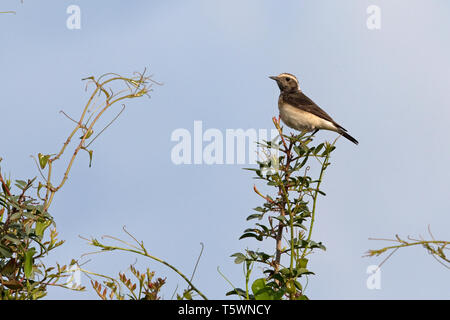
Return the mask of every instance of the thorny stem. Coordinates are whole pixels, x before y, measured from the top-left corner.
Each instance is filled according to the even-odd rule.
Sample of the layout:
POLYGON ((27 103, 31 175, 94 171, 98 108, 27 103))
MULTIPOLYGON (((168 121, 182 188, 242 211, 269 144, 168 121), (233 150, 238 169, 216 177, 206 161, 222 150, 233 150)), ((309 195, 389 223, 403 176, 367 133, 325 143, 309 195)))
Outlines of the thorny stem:
MULTIPOLYGON (((287 190, 280 176, 278 174, 279 182, 279 193, 285 198, 280 205, 280 211, 283 216, 285 216, 285 208, 287 205, 287 210, 290 220, 289 219, 290 237, 290 273, 293 274, 294 262, 295 247, 294 234, 294 217, 291 206, 291 203, 289 199, 289 188, 288 186, 287 190)), ((286 155, 286 163, 283 168, 285 181, 289 185, 290 171, 291 162, 293 161, 292 152, 291 153, 294 143, 289 139, 289 145, 286 144, 280 124, 280 120, 278 120, 274 116, 273 121, 278 131, 283 143, 286 155)), ((277 272, 279 268, 281 262, 282 246, 282 236, 284 225, 280 220, 279 224, 278 231, 276 239, 276 259, 275 272, 277 272)), ((295 298, 293 292, 290 296, 291 299, 295 298)))
MULTIPOLYGON (((279 204, 281 216, 286 216, 286 208, 290 218, 290 236, 291 242, 290 271, 292 272, 294 264, 294 255, 295 249, 294 236, 293 215, 289 198, 289 191, 283 183, 283 182, 280 176, 279 187, 279 194, 284 196, 283 201, 279 204)), ((321 169, 319 177, 313 197, 313 206, 311 216, 311 222, 307 238, 307 245, 302 254, 301 258, 304 258, 307 252, 310 240, 311 240, 312 232, 314 225, 317 200, 323 175, 329 163, 330 154, 327 153, 323 162, 319 161, 321 165, 321 169)), ((293 143, 291 140, 287 144, 280 125, 280 121, 274 117, 273 121, 279 133, 286 155, 286 162, 282 169, 285 174, 284 178, 288 184, 290 174, 289 170, 291 162, 294 160, 292 157, 291 151, 293 147, 293 143)), ((282 236, 285 225, 280 220, 276 237, 276 248, 275 271, 278 271, 281 262, 282 246, 282 236)), ((333 146, 337 140, 336 139, 331 146, 333 146)))
MULTIPOLYGON (((281 263, 282 245, 282 239, 284 224, 281 220, 280 222, 279 220, 277 233, 276 238, 276 245, 275 268, 275 272, 278 272, 281 263)), ((283 144, 285 150, 287 154, 286 161, 286 165, 283 170, 287 170, 288 166, 290 162, 290 151, 288 154, 288 147, 284 138, 282 130, 280 126, 280 122, 273 116, 273 121, 278 131, 283 144)), ((283 199, 279 206, 280 210, 280 214, 283 218, 286 215, 285 210, 285 203, 286 199, 283 199)), ((281 186, 282 182, 280 182, 279 194, 284 194, 281 186)), ((289 203, 289 200, 286 201, 289 203)))
MULTIPOLYGON (((294 260, 294 234, 293 217, 293 213, 291 208, 291 204, 289 200, 289 193, 282 181, 281 176, 277 176, 280 178, 279 183, 279 194, 283 196, 284 198, 280 205, 280 214, 284 217, 286 214, 285 210, 287 205, 287 212, 290 218, 290 229, 291 247, 290 268, 291 274, 293 270, 294 260)), ((291 151, 293 146, 293 142, 289 140, 289 145, 285 142, 279 120, 274 117, 273 121, 278 131, 282 141, 286 155, 286 164, 281 168, 284 172, 284 178, 288 184, 289 183, 290 171, 289 171, 292 160, 292 155, 291 151)), ((283 230, 285 226, 283 222, 279 221, 278 230, 276 238, 276 250, 275 269, 276 273, 279 269, 281 261, 282 247, 282 238, 283 230)))

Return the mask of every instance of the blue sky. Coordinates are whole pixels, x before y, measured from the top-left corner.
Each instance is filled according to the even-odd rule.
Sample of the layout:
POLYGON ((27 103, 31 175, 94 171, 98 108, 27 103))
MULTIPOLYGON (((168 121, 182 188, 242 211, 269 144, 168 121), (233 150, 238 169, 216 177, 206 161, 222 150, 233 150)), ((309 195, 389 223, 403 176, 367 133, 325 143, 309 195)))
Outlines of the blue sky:
MULTIPOLYGON (((368 237, 425 236, 429 224, 436 238, 449 239, 450 149, 445 139, 449 136, 450 62, 449 14, 450 4, 446 0, 378 1, 343 0, 301 1, 155 1, 29 1, 3 0, 1 10, 16 10, 17 14, 0 16, 1 124, 3 135, 0 144, 3 171, 18 179, 38 175, 30 154, 56 152, 71 129, 71 123, 59 114, 60 109, 76 117, 88 98, 81 78, 111 72, 126 74, 147 68, 163 86, 155 87, 151 98, 131 101, 122 117, 96 142, 92 169, 88 167, 88 156, 81 154, 74 166, 68 183, 56 197, 51 212, 55 218, 60 236, 67 243, 54 252, 48 261, 66 262, 92 250, 79 236, 123 235, 122 226, 144 241, 149 251, 177 266, 188 274, 192 271, 202 241, 206 247, 194 282, 211 298, 223 298, 230 287, 216 271, 218 266, 236 286, 244 286, 241 268, 228 256, 247 247, 256 248, 261 245, 250 240, 238 241, 241 232, 250 225, 244 220, 261 201, 252 189, 254 181, 243 165, 174 165, 170 157, 174 143, 170 139, 172 132, 180 127, 193 131, 194 120, 201 120, 205 129, 271 129, 271 119, 277 112, 278 87, 267 76, 284 72, 297 74, 303 90, 360 141, 358 147, 341 138, 323 183, 327 196, 321 199, 313 238, 324 243, 329 250, 312 255, 310 267, 317 275, 310 278, 306 294, 314 299, 413 299, 450 298, 448 271, 418 247, 400 250, 382 267, 381 290, 368 290, 366 268, 383 260, 362 258, 366 251, 384 244, 370 241, 368 237), (82 18, 80 31, 66 29, 66 8, 72 4, 80 5, 82 18), (366 8, 374 4, 381 8, 381 30, 368 30, 366 8)), ((86 269, 114 276, 135 261, 135 256, 123 254, 104 254, 91 257, 86 269)), ((169 299, 175 287, 185 285, 174 273, 154 262, 138 258, 137 266, 146 266, 169 279, 164 296, 169 299)), ((88 292, 79 293, 53 288, 47 296, 54 299, 88 299, 96 297, 83 276, 88 292)), ((320 132, 318 140, 331 140, 336 134, 320 132)))

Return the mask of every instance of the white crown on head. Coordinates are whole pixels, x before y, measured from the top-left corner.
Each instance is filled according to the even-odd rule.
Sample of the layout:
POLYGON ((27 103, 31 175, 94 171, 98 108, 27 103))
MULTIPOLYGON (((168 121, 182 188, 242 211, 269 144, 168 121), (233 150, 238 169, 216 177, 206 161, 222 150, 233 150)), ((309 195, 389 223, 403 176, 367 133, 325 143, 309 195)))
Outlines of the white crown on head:
POLYGON ((288 77, 292 79, 293 81, 294 79, 296 83, 297 82, 298 85, 298 79, 293 74, 287 73, 282 73, 277 77, 288 77))

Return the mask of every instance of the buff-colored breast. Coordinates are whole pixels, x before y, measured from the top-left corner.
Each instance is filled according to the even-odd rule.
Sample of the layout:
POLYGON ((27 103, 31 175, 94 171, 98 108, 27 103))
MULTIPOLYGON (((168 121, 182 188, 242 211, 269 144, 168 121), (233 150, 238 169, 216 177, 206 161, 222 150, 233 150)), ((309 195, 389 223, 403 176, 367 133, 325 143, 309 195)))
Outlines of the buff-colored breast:
POLYGON ((280 102, 279 105, 280 116, 283 122, 288 126, 299 131, 313 131, 317 129, 322 129, 334 131, 337 131, 337 129, 332 122, 321 118, 311 113, 304 111, 289 104, 280 102))

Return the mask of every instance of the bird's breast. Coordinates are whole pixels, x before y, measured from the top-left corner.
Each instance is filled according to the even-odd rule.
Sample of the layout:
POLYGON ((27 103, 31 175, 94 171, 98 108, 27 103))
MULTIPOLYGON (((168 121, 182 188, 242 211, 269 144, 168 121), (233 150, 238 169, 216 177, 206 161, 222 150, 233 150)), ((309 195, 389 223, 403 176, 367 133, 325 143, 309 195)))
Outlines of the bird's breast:
POLYGON ((323 129, 335 131, 336 128, 331 122, 321 118, 309 112, 304 111, 287 103, 279 100, 279 106, 280 116, 283 122, 288 126, 299 131, 312 131, 316 129, 323 129))

